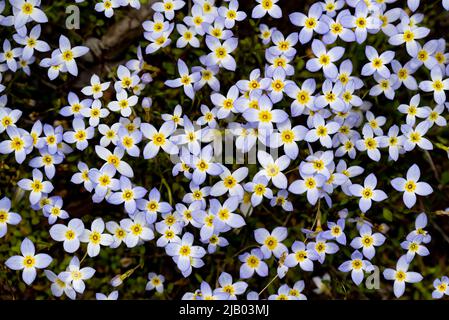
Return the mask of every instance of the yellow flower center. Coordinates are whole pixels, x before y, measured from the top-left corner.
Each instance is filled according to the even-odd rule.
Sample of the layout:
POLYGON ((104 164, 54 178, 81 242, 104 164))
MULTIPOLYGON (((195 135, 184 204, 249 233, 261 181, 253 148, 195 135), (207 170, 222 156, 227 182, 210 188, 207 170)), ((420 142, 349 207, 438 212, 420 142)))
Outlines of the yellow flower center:
POLYGON ((123 192, 122 196, 125 201, 129 201, 134 199, 134 194, 133 190, 129 189, 125 189, 123 192))
POLYGON ((295 136, 293 131, 291 130, 284 130, 281 134, 282 141, 285 143, 290 143, 294 142, 294 140, 295 136))
POLYGON ((219 210, 218 215, 221 220, 228 220, 230 217, 230 213, 228 209, 224 208, 223 208, 219 210))
POLYGON ((364 235, 362 238, 361 242, 364 247, 371 247, 373 244, 374 240, 372 236, 368 235, 364 235))
POLYGON ((101 234, 99 233, 100 232, 95 231, 91 232, 91 233, 89 237, 89 241, 94 244, 99 244, 101 240, 101 234))
POLYGON ((314 178, 312 177, 310 177, 305 180, 305 187, 310 190, 310 189, 314 189, 316 186, 316 182, 314 178))
POLYGON ((165 145, 166 139, 164 134, 160 133, 155 133, 152 138, 155 145, 160 147, 161 146, 165 145))
POLYGON ((230 189, 232 188, 237 184, 237 180, 231 175, 227 177, 224 180, 224 184, 226 188, 230 189))
POLYGON ((410 192, 414 192, 416 189, 416 184, 415 182, 410 180, 411 181, 407 181, 405 185, 405 191, 410 192))
POLYGON ((32 256, 25 256, 23 260, 23 264, 25 268, 30 268, 34 267, 34 266, 36 262, 35 258, 32 256))
POLYGON ((190 256, 191 250, 190 246, 186 245, 182 245, 184 246, 181 246, 179 250, 179 254, 182 256, 190 256))
POLYGON ((202 192, 198 190, 198 191, 193 192, 192 195, 195 201, 196 200, 201 200, 203 197, 202 192))
POLYGON ((74 136, 77 141, 84 141, 87 137, 87 136, 84 130, 80 130, 76 132, 74 136))
POLYGON ((256 256, 254 255, 250 255, 247 259, 246 261, 249 267, 252 268, 257 268, 260 262, 260 259, 256 256))
POLYGON ((444 85, 442 81, 440 80, 436 80, 435 82, 434 80, 432 87, 433 85, 434 90, 438 92, 443 90, 444 89, 444 85))
POLYGON ((284 85, 283 81, 279 80, 274 80, 276 81, 273 81, 271 85, 274 91, 279 92, 283 90, 281 89, 283 89, 285 85, 284 85))
POLYGON ((254 186, 254 191, 256 195, 261 196, 265 193, 266 188, 265 185, 261 184, 256 184, 255 188, 254 186))
POLYGON ((129 148, 131 148, 134 144, 134 140, 133 138, 129 136, 125 136, 124 138, 123 136, 122 142, 124 146, 124 147, 129 148))
POLYGON ((190 76, 186 75, 183 75, 181 78, 181 82, 183 85, 187 85, 191 84, 191 80, 190 76))
POLYGON ((65 238, 68 240, 72 240, 74 239, 76 235, 74 231, 70 230, 67 230, 65 234, 65 238))
POLYGON ((315 251, 316 249, 317 253, 321 253, 325 252, 326 248, 326 246, 324 242, 317 242, 315 246, 315 251))
POLYGON ((142 226, 140 226, 142 225, 137 223, 135 224, 131 227, 131 230, 132 234, 137 236, 141 234, 143 230, 142 226))
POLYGON ((34 180, 31 186, 33 192, 41 192, 43 190, 43 186, 42 182, 38 180, 34 180))
POLYGON ((297 100, 302 104, 307 104, 310 100, 310 95, 308 91, 302 90, 303 91, 299 91, 297 95, 297 100))
POLYGON ((68 62, 72 60, 74 56, 72 51, 71 50, 67 50, 62 53, 62 57, 64 61, 68 62))
POLYGON ((409 30, 408 30, 404 32, 403 38, 405 42, 410 42, 414 40, 415 38, 415 36, 413 32, 409 30))
POLYGON ((266 10, 270 10, 272 8, 273 4, 272 0, 263 0, 261 4, 263 9, 266 10))
POLYGON ((223 47, 221 46, 215 49, 215 56, 219 59, 224 59, 227 55, 227 50, 223 47))
POLYGON ((362 190, 362 197, 365 199, 371 199, 373 195, 373 192, 371 188, 367 187, 362 190))
POLYGON ((295 252, 295 257, 298 262, 302 262, 306 260, 307 258, 307 252, 303 250, 302 250, 295 252))
POLYGON ((319 57, 319 61, 321 65, 326 66, 330 64, 331 60, 329 56, 330 55, 324 54, 319 57))
POLYGON ((421 134, 417 132, 414 132, 410 134, 410 141, 414 143, 418 143, 421 139, 421 134))
POLYGON ((126 234, 125 230, 121 229, 122 228, 117 228, 115 232, 115 236, 119 239, 123 239, 125 238, 126 234))
POLYGON ((55 216, 59 216, 61 212, 61 209, 58 207, 53 207, 51 210, 51 215, 55 216))
POLYGON ((2 224, 6 223, 7 219, 8 221, 8 216, 9 216, 8 212, 4 210, 0 210, 0 224, 2 224))
POLYGON ((279 167, 275 164, 269 164, 266 169, 267 174, 268 176, 273 177, 279 174, 279 167))
POLYGON ((378 144, 377 145, 377 141, 374 138, 370 137, 369 137, 365 139, 365 145, 368 150, 372 150, 376 149, 378 144))
POLYGON ((116 156, 114 155, 110 155, 107 160, 108 163, 114 165, 114 167, 118 167, 120 163, 120 159, 116 156))
POLYGON ((274 59, 274 63, 273 64, 278 67, 285 68, 286 64, 287 64, 285 59, 281 57, 277 57, 279 58, 274 59))
POLYGON ((341 24, 339 23, 335 23, 331 25, 331 31, 335 34, 341 34, 343 32, 343 28, 341 24))
POLYGON ((376 69, 378 69, 383 66, 383 62, 382 59, 379 58, 375 58, 372 62, 373 67, 376 69))
POLYGON ((357 27, 362 29, 366 28, 367 24, 367 22, 365 18, 364 17, 360 17, 356 19, 355 23, 357 27))
POLYGON ((322 126, 318 126, 318 129, 317 127, 316 131, 318 137, 323 137, 327 136, 328 132, 327 128, 325 126, 321 125, 322 126))
POLYGON ((157 202, 158 201, 152 200, 148 202, 146 208, 147 206, 147 210, 151 212, 155 212, 159 207, 159 203, 157 202))
POLYGON ((266 123, 267 122, 271 122, 272 118, 272 115, 270 111, 264 110, 259 112, 259 121, 262 122, 266 123))
POLYGON ((341 228, 338 226, 333 226, 331 229, 331 234, 334 236, 339 236, 341 233, 341 228))
POLYGON ((31 15, 33 13, 34 9, 33 5, 30 3, 24 3, 21 8, 23 13, 27 15, 31 15))
POLYGON ((396 272, 395 277, 396 281, 402 282, 405 281, 406 277, 406 275, 404 271, 401 270, 396 272))
POLYGON ((12 150, 17 151, 19 151, 23 149, 25 145, 25 144, 22 138, 18 137, 13 137, 10 144, 12 150))
POLYGON ((71 272, 71 276, 73 280, 80 280, 82 277, 82 273, 80 271, 76 270, 71 272))
POLYGON ((358 270, 362 268, 363 264, 361 260, 360 259, 357 259, 353 260, 351 264, 353 269, 356 270, 358 270))
POLYGON ((278 243, 278 241, 275 237, 271 236, 269 236, 265 239, 264 243, 268 248, 269 250, 273 250, 277 247, 278 243))

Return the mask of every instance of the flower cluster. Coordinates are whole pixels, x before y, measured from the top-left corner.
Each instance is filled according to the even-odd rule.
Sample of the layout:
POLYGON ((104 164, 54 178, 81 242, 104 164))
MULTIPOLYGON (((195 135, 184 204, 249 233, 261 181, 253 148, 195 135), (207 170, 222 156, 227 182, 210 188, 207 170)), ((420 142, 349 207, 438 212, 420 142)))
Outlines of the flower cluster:
MULTIPOLYGON (((422 176, 417 160, 409 162, 408 157, 418 151, 429 156, 436 143, 430 136, 439 127, 447 127, 449 79, 449 57, 445 39, 429 39, 431 30, 425 26, 420 1, 409 0, 405 9, 395 0, 327 0, 314 3, 304 12, 283 12, 278 0, 256 0, 248 13, 238 1, 193 0, 190 9, 183 0, 151 1, 153 16, 142 24, 142 46, 137 46, 137 56, 119 65, 106 76, 93 73, 80 90, 69 90, 63 98, 67 102, 58 111, 64 122, 47 123, 38 118, 29 129, 23 118, 23 111, 11 102, 8 89, 0 83, 0 151, 9 162, 28 167, 16 185, 28 195, 29 207, 43 214, 51 241, 72 257, 64 270, 56 274, 55 259, 44 253, 36 254, 32 240, 23 238, 20 255, 11 256, 5 263, 10 270, 22 270, 23 281, 31 286, 39 269, 43 269, 54 296, 75 299, 84 293, 86 283, 97 271, 82 264, 105 250, 151 246, 170 259, 184 278, 206 265, 206 257, 230 246, 231 239, 241 231, 254 237, 253 245, 248 248, 238 248, 232 263, 238 263, 239 274, 231 275, 222 264, 215 289, 204 280, 197 291, 184 293, 183 299, 306 299, 304 275, 329 261, 329 257, 339 254, 345 261, 335 267, 343 279, 348 272, 356 287, 384 261, 375 254, 389 240, 388 225, 377 223, 376 211, 391 197, 402 197, 403 205, 416 214, 424 210, 420 201, 434 192, 429 176, 422 176), (58 166, 71 162, 75 155, 82 156, 69 182, 90 193, 91 202, 120 210, 121 219, 111 220, 93 214, 82 219, 71 214, 57 190, 58 166), (147 62, 171 48, 201 52, 195 62, 186 55, 176 60, 173 72, 163 79, 164 90, 175 90, 179 104, 164 107, 164 114, 152 113, 153 99, 146 94, 159 75, 152 74, 147 62), (264 18, 258 27, 264 60, 244 78, 233 81, 229 87, 222 81, 239 69, 239 25, 251 20, 254 25, 264 18), (315 224, 298 232, 290 232, 288 218, 283 225, 266 227, 257 223, 258 213, 264 211, 276 216, 281 209, 292 214, 300 205, 316 211, 315 224), (294 270, 300 270, 300 279, 280 285, 277 292, 264 297, 265 288, 251 288, 251 278, 272 276, 281 279, 294 270), (166 165, 157 185, 138 184, 141 166, 153 166, 156 160, 166 165), (183 182, 182 197, 174 196, 167 180, 170 174, 183 182), (379 168, 405 163, 408 170, 389 176, 379 168), (288 16, 291 34, 276 29, 276 20, 288 16), (343 197, 346 208, 339 208, 338 216, 325 215, 343 197), (231 164, 225 149, 220 147, 225 140, 232 141, 231 164), (390 48, 382 52, 374 45, 377 38, 390 48), (358 59, 348 48, 352 45, 364 56, 358 59), (404 101, 401 92, 412 93, 404 101), (306 56, 300 55, 306 46, 306 56)), ((50 44, 40 39, 48 19, 39 0, 0 0, 0 25, 12 30, 12 39, 3 39, 0 55, 0 80, 13 73, 31 75, 30 66, 37 60, 52 82, 65 73, 74 77, 79 74, 77 61, 89 52, 89 47, 74 44, 64 35, 58 36, 59 44, 52 50, 50 44)), ((404 254, 397 257, 396 269, 382 266, 384 279, 394 281, 393 292, 397 298, 404 294, 405 284, 423 281, 423 275, 408 270, 416 257, 429 255, 430 234, 426 231, 427 215, 423 212, 416 217, 415 228, 400 244, 404 254)), ((0 202, 0 239, 27 217, 11 211, 11 201, 5 196, 0 202)), ((119 7, 142 8, 139 0, 101 0, 93 8, 110 18, 119 7)), ((146 290, 164 291, 165 275, 149 272, 146 290)), ((434 299, 449 294, 449 278, 443 277, 434 281, 434 299)), ((317 294, 328 292, 330 275, 314 278, 317 294)), ((111 286, 118 287, 143 264, 111 279, 111 286)), ((107 295, 97 292, 97 299, 118 299, 118 290, 107 295)), ((449 11, 449 1, 442 0, 443 7, 449 11)))

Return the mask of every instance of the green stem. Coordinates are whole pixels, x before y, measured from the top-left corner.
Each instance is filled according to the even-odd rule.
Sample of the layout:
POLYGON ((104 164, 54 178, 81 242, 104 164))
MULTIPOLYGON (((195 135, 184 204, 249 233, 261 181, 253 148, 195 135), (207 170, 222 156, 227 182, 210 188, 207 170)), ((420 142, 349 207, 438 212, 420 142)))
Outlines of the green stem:
POLYGON ((166 180, 164 179, 166 178, 161 177, 161 183, 166 187, 168 195, 169 200, 169 204, 172 205, 173 202, 171 189, 166 180))

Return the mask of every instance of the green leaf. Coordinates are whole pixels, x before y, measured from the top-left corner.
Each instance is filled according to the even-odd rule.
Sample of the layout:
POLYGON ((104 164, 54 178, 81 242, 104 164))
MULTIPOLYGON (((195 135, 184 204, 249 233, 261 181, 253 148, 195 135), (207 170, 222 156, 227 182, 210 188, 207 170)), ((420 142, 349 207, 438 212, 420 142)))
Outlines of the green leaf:
POLYGON ((383 216, 387 221, 391 222, 393 219, 393 215, 391 211, 389 209, 385 208, 383 210, 383 216))

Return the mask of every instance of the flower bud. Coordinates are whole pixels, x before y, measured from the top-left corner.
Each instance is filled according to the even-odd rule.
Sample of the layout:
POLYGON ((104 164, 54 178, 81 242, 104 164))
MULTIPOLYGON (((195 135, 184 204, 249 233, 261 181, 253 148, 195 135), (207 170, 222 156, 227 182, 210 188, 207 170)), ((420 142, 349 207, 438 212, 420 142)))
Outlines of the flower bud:
POLYGON ((152 99, 147 97, 146 97, 142 100, 142 107, 145 109, 150 109, 152 105, 152 99))

